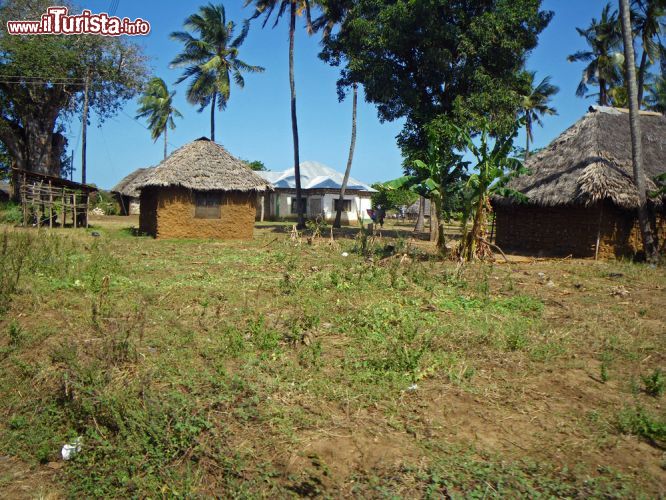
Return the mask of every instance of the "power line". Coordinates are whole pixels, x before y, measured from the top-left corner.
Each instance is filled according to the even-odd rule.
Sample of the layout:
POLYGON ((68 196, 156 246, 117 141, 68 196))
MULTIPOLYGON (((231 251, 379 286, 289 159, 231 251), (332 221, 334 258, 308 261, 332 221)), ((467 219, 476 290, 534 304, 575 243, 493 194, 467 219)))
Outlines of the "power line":
POLYGON ((108 12, 110 16, 114 16, 118 8, 119 4, 119 0, 111 0, 111 2, 109 8, 109 12, 108 12))
POLYGON ((84 83, 85 80, 73 78, 64 78, 33 77, 9 76, 0 75, 0 84, 11 85, 64 85, 62 86, 71 85, 79 85, 84 83))
POLYGON ((0 80, 0 84, 9 85, 20 85, 24 84, 29 85, 39 85, 46 84, 56 86, 63 86, 72 85, 79 82, 59 82, 45 81, 41 82, 37 81, 28 82, 8 81, 4 81, 0 80))
POLYGON ((84 78, 68 77, 62 77, 40 76, 18 75, 8 75, 0 74, 0 79, 7 80, 28 80, 51 81, 84 81, 84 78))

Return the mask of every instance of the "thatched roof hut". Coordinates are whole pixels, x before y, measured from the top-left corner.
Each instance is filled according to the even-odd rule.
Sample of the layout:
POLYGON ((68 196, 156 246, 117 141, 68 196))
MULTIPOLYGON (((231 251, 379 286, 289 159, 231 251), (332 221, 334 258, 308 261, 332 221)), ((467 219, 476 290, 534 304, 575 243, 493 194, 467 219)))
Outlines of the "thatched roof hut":
POLYGON ((111 190, 111 192, 134 198, 138 198, 140 195, 140 187, 142 186, 142 182, 147 179, 147 178, 154 168, 155 167, 149 167, 145 168, 140 168, 132 172, 116 184, 111 190))
MULTIPOLYGON (((627 209, 638 208, 638 197, 633 179, 631 142, 628 113, 614 108, 592 107, 589 113, 552 142, 549 146, 530 158, 526 164, 532 175, 522 176, 512 181, 508 186, 527 196, 529 204, 540 206, 589 205, 602 200, 612 201, 616 206, 627 209)), ((642 112, 641 120, 644 165, 647 185, 650 190, 655 190, 656 186, 653 179, 666 171, 666 117, 657 113, 642 112)), ((512 204, 511 199, 497 199, 497 203, 512 204)))
POLYGON ((146 168, 140 168, 134 171, 125 177, 117 184, 113 187, 111 191, 115 196, 120 206, 122 215, 139 214, 139 209, 140 189, 143 181, 145 181, 155 167, 148 167, 146 168))
POLYGON ((272 190, 271 184, 250 169, 247 163, 233 156, 222 146, 204 137, 190 143, 173 152, 170 156, 157 166, 141 184, 142 188, 151 187, 172 187, 177 186, 192 190, 205 191, 223 191, 254 192, 272 190))
POLYGON ((140 226, 142 231, 159 237, 218 238, 251 238, 253 231, 257 193, 273 189, 270 184, 252 171, 246 163, 234 157, 221 146, 205 138, 201 138, 178 149, 151 171, 141 183, 141 209, 140 226))
MULTIPOLYGON (((525 195, 528 201, 518 202, 514 199, 496 197, 493 202, 497 215, 497 243, 506 248, 549 254, 571 254, 581 256, 635 254, 641 247, 635 224, 638 197, 633 178, 631 138, 628 111, 604 107, 592 107, 584 117, 558 137, 547 147, 530 158, 525 164, 531 173, 512 180, 508 187, 525 195)), ((655 177, 666 172, 666 117, 655 113, 642 112, 640 117, 646 185, 650 191, 656 190, 655 177)), ((655 212, 663 210, 662 199, 651 199, 650 204, 655 212)), ((661 217, 655 214, 655 226, 659 226, 661 217)))

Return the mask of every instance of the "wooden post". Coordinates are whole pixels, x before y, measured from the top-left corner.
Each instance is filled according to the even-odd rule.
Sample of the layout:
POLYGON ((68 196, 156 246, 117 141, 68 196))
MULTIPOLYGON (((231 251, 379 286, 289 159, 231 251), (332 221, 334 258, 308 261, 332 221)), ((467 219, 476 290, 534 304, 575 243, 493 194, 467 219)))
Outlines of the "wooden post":
POLYGON ((599 207, 600 205, 599 214, 598 229, 597 234, 595 250, 595 260, 598 260, 599 250, 600 247, 601 229, 603 213, 603 202, 600 202, 599 207))
POLYGON ((65 228, 66 220, 66 190, 64 187, 62 190, 62 205, 61 209, 62 215, 62 219, 61 223, 63 229, 65 228))
POLYGON ((77 202, 76 197, 77 199, 77 193, 73 193, 72 197, 73 203, 73 226, 76 230, 77 226, 77 202))
POLYGON ((81 171, 82 178, 81 183, 86 185, 87 163, 87 126, 89 106, 89 97, 90 75, 90 67, 88 67, 86 74, 84 88, 84 97, 82 123, 82 166, 81 171))
POLYGON ((85 221, 85 225, 86 229, 89 227, 88 224, 89 211, 90 203, 90 194, 89 192, 86 196, 86 204, 85 221))
POLYGON ((25 182, 24 182, 20 189, 21 191, 21 200, 23 211, 23 227, 27 227, 27 195, 25 189, 26 189, 25 182))
POLYGON ((49 179, 49 226, 52 230, 53 226, 53 196, 52 187, 52 183, 49 179))
POLYGON ((42 198, 43 188, 43 180, 40 180, 39 186, 37 189, 37 195, 39 198, 39 207, 37 211, 37 228, 40 229, 42 225, 43 215, 44 210, 43 209, 43 202, 42 198))
POLYGON ((265 212, 265 197, 263 194, 261 197, 261 207, 260 218, 260 222, 264 222, 265 212))

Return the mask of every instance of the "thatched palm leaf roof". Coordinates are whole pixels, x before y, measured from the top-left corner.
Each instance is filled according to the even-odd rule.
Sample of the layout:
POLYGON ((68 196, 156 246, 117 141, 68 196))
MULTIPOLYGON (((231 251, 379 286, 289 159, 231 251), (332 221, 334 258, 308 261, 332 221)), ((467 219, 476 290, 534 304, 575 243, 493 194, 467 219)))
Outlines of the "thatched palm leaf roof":
POLYGON ((168 158, 160 163, 141 184, 141 188, 154 187, 178 186, 200 191, 263 191, 272 189, 269 183, 252 171, 246 163, 234 157, 221 146, 205 138, 201 138, 186 145, 173 152, 168 158))
MULTIPOLYGON (((552 142, 549 146, 526 161, 526 167, 531 171, 531 175, 520 176, 509 183, 508 187, 524 194, 528 199, 529 204, 541 206, 585 205, 608 199, 621 208, 634 209, 638 207, 638 197, 633 179, 631 139, 628 113, 610 108, 593 107, 584 117, 552 142)), ((648 190, 656 190, 653 179, 666 171, 666 116, 645 113, 640 115, 641 123, 644 165, 648 190)), ((516 203, 512 199, 496 197, 494 201, 500 204, 516 203)))
POLYGON ((142 183, 150 174, 154 167, 150 167, 146 168, 140 168, 131 173, 121 180, 111 191, 125 196, 138 198, 140 195, 140 187, 142 183))

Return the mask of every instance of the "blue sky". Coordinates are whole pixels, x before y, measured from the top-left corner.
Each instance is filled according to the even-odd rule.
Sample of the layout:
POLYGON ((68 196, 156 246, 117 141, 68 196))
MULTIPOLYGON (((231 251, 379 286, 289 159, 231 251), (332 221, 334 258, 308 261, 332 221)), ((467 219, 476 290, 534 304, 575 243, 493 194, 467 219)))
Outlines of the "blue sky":
MULTIPOLYGON (((241 58, 249 63, 266 67, 264 74, 247 75, 245 89, 233 88, 230 102, 226 110, 216 114, 216 139, 234 155, 249 160, 262 160, 270 170, 284 170, 293 164, 289 101, 287 24, 283 22, 275 28, 263 28, 255 21, 246 42, 241 48, 241 58)), ((295 56, 301 159, 318 161, 343 171, 348 153, 351 128, 351 98, 339 103, 335 87, 339 71, 318 60, 319 37, 309 37, 302 28, 297 35, 295 56)), ((582 64, 566 62, 566 56, 586 46, 574 28, 588 25, 592 17, 598 17, 605 0, 544 0, 543 7, 556 13, 550 25, 542 34, 539 45, 529 57, 528 68, 537 71, 538 80, 549 74, 560 90, 553 103, 560 115, 545 118, 544 127, 535 130, 536 147, 544 146, 583 115, 593 100, 576 98, 575 91, 583 68, 582 64)), ((162 158, 162 142, 153 143, 143 125, 133 119, 137 106, 135 100, 126 104, 123 111, 99 127, 95 120, 88 133, 88 181, 108 189, 134 169, 157 164, 162 158)), ((181 71, 169 69, 169 63, 181 46, 169 39, 169 33, 182 28, 182 21, 199 7, 200 2, 152 0, 133 1, 120 0, 116 15, 148 20, 152 26, 151 35, 137 39, 149 57, 151 70, 172 86, 181 71)), ((352 175, 365 182, 385 181, 402 175, 401 156, 394 140, 403 122, 380 123, 373 105, 360 98, 357 143, 352 175)), ((200 113, 184 100, 185 82, 177 87, 176 106, 184 115, 169 138, 169 151, 197 138, 209 135, 209 112, 200 113)), ((74 149, 75 179, 80 179, 80 122, 72 122, 68 129, 69 148, 74 149)), ((244 0, 225 0, 228 18, 240 22, 252 14, 250 8, 243 8, 244 0)), ((96 12, 106 11, 113 2, 109 0, 80 1, 80 6, 96 12)), ((524 144, 524 134, 517 139, 519 145, 524 144)))

